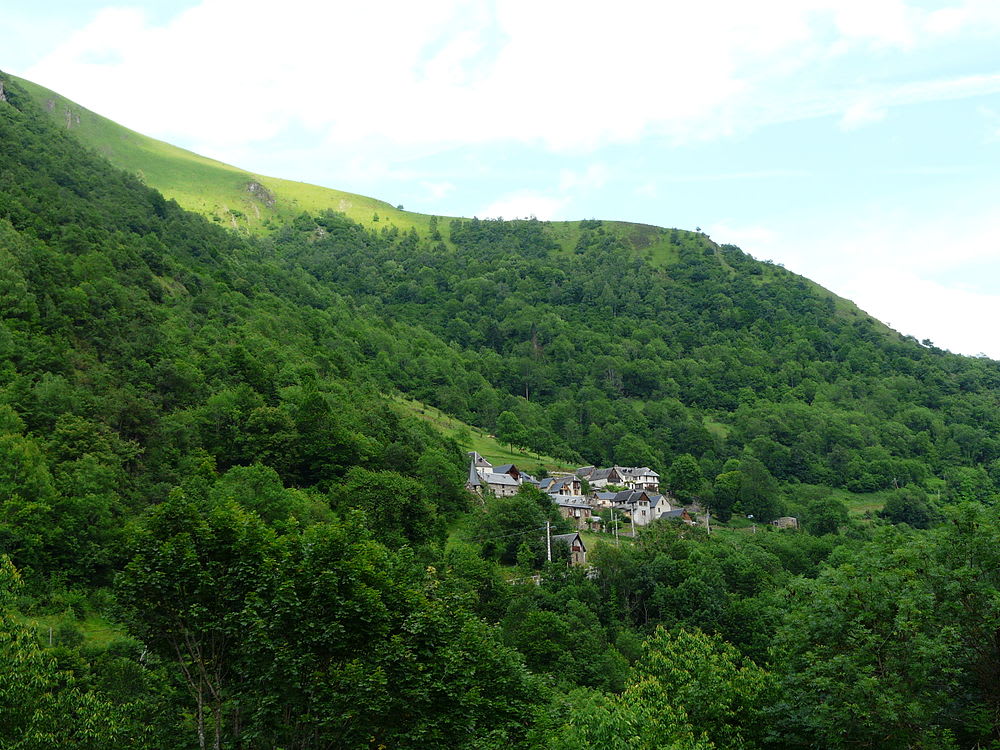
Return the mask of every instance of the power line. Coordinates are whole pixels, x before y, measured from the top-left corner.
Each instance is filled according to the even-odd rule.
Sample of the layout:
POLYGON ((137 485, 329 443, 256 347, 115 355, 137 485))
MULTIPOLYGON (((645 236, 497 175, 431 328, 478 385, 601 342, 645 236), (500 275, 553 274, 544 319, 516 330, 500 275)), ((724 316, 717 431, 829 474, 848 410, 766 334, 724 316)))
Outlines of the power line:
POLYGON ((462 540, 468 543, 474 543, 489 540, 497 540, 509 538, 516 536, 519 536, 533 532, 540 531, 546 528, 544 525, 539 527, 501 536, 495 536, 491 535, 475 539, 470 539, 462 540))

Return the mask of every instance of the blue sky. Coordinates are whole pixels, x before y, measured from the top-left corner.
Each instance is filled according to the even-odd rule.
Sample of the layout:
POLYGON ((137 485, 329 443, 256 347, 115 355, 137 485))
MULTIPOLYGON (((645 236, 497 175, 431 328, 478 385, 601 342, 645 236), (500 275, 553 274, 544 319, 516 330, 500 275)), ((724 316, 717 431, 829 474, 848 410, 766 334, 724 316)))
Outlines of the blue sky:
POLYGON ((615 3, 429 0, 421 3, 194 0, 187 2, 41 2, 5 10, 5 43, 0 68, 33 79, 129 127, 254 171, 371 195, 418 211, 443 215, 621 219, 707 231, 712 237, 811 277, 900 330, 954 351, 1000 357, 1000 211, 1000 3, 986 1, 788 0, 615 3))

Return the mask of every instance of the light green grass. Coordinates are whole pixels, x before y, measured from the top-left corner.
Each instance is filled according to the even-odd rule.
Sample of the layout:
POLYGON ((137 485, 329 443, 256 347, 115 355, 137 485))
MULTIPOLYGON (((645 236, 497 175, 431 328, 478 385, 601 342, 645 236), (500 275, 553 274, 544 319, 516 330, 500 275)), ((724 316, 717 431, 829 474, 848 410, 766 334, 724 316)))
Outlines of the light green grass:
MULTIPOLYGON (((293 219, 304 211, 315 215, 327 209, 339 212, 360 224, 375 229, 395 227, 405 232, 412 228, 422 236, 429 236, 431 215, 402 210, 385 201, 339 190, 257 174, 194 153, 133 131, 83 107, 40 85, 12 76, 59 125, 66 128, 85 145, 103 155, 114 165, 136 176, 185 208, 206 216, 223 225, 248 233, 264 233, 293 219), (269 197, 263 198, 249 190, 253 182, 268 190, 269 197)), ((669 243, 670 231, 654 226, 624 222, 606 221, 601 224, 603 231, 617 237, 656 265, 665 265, 677 259, 677 248, 669 243)), ((580 221, 545 222, 545 230, 564 253, 573 252, 583 231, 580 221)), ((468 219, 441 216, 437 227, 445 243, 449 244, 449 222, 468 219)), ((685 238, 692 233, 680 232, 685 238)))
POLYGON ((550 456, 525 451, 502 444, 483 430, 465 423, 446 414, 437 408, 400 396, 394 396, 393 400, 403 412, 427 421, 443 434, 456 440, 463 449, 477 452, 495 465, 499 464, 512 463, 530 472, 537 466, 541 466, 550 471, 572 471, 577 468, 550 456))
POLYGON ((705 428, 710 434, 719 439, 725 441, 728 437, 731 430, 730 426, 720 422, 714 421, 707 416, 705 416, 702 421, 705 428))
POLYGON ((15 618, 22 624, 36 631, 41 642, 47 645, 50 631, 55 634, 60 626, 69 623, 84 635, 84 645, 103 648, 113 641, 129 637, 123 628, 100 616, 91 614, 82 620, 77 619, 68 613, 46 615, 19 615, 15 618))
POLYGON ((579 531, 579 533, 585 544, 589 555, 600 545, 621 546, 631 545, 635 543, 635 539, 629 535, 632 533, 630 527, 626 526, 627 535, 620 530, 620 535, 617 542, 612 532, 579 531))
POLYGON ((825 493, 829 493, 829 497, 844 503, 850 515, 858 517, 863 516, 867 513, 876 513, 883 508, 892 491, 887 490, 865 493, 854 493, 845 489, 811 485, 788 485, 786 489, 791 495, 791 499, 795 499, 795 487, 799 486, 806 490, 819 490, 825 493))
POLYGON ((207 216, 228 226, 250 232, 264 232, 268 222, 278 226, 305 211, 315 214, 327 209, 343 213, 353 220, 368 226, 387 227, 395 226, 404 231, 414 228, 426 234, 431 216, 400 210, 386 202, 342 191, 252 173, 137 133, 91 111, 42 86, 20 78, 16 79, 55 122, 66 128, 83 143, 104 156, 114 165, 137 176, 185 208, 207 216), (248 188, 253 181, 262 185, 273 195, 273 203, 255 196, 248 188))

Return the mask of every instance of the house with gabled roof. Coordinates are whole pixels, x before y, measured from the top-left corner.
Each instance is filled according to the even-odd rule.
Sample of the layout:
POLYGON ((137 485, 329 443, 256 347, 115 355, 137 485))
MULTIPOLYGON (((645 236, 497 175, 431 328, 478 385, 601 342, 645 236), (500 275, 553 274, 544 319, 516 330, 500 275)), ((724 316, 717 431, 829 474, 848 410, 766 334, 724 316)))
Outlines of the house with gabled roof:
POLYGON ((609 468, 599 468, 592 466, 579 467, 575 472, 577 477, 587 480, 592 488, 601 488, 610 484, 624 487, 634 490, 648 490, 654 492, 659 492, 660 477, 658 473, 649 467, 624 467, 615 465, 609 468))
POLYGON ((578 532, 573 533, 554 535, 550 538, 554 547, 558 544, 566 544, 569 548, 571 565, 585 565, 587 551, 586 546, 582 538, 578 532))
POLYGON ((470 451, 467 453, 477 470, 486 470, 493 471, 493 465, 479 453, 475 451, 470 451))
POLYGON ((654 521, 674 509, 672 506, 668 497, 664 495, 656 493, 649 493, 651 516, 654 521))
POLYGON ((621 475, 625 486, 634 490, 648 490, 654 492, 658 492, 660 479, 659 474, 648 467, 616 467, 621 475))
POLYGON ((511 496, 517 493, 520 485, 518 481, 508 474, 499 474, 492 472, 487 472, 481 478, 487 488, 494 494, 499 497, 504 497, 511 496))
POLYGON ((523 481, 534 481, 532 477, 519 471, 513 464, 495 467, 475 451, 469 451, 470 467, 466 487, 471 491, 481 494, 488 491, 499 497, 511 496, 516 494, 523 481))
POLYGON ((582 486, 579 478, 572 476, 566 476, 564 477, 550 477, 540 480, 539 487, 541 490, 549 494, 556 494, 568 496, 573 496, 580 495, 582 486))
POLYGON ((507 474, 511 476, 516 480, 521 481, 521 471, 513 464, 505 464, 493 467, 492 472, 499 474, 507 474))
POLYGON ((612 507, 627 513, 634 527, 648 525, 653 519, 651 511, 650 494, 644 491, 625 490, 617 493, 612 501, 612 507))
POLYGON ((559 510, 562 517, 570 521, 579 529, 586 529, 589 525, 592 514, 592 508, 588 499, 583 496, 566 496, 554 494, 550 494, 550 497, 559 510))
POLYGON ((668 511, 660 516, 661 519, 675 520, 679 520, 689 525, 694 525, 694 521, 687 510, 682 507, 668 511))
POLYGON ((589 483, 592 488, 602 488, 610 484, 620 486, 624 486, 624 480, 617 466, 604 469, 595 469, 587 478, 589 483))

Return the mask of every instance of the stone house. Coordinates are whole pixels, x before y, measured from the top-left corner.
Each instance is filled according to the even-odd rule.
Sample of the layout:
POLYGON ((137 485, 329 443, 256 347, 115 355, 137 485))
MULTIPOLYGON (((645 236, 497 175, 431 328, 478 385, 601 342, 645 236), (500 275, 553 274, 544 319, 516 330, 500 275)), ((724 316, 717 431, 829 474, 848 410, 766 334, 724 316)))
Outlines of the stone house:
POLYGON ((554 494, 550 494, 551 499, 557 506, 562 517, 570 521, 575 525, 577 529, 587 529, 592 515, 592 508, 590 503, 586 497, 580 496, 566 496, 554 494))
POLYGON ((587 551, 586 546, 578 532, 573 533, 554 535, 550 538, 554 549, 557 544, 566 544, 569 548, 571 565, 585 565, 587 551))

